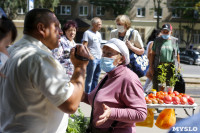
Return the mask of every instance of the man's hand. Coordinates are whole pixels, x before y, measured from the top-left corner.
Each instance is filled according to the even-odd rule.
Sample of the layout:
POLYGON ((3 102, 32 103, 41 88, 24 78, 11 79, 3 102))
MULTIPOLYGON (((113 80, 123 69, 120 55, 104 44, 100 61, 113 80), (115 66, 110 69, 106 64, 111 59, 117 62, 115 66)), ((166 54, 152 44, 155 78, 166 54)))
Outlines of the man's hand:
MULTIPOLYGON (((87 66, 88 62, 89 61, 84 61, 80 60, 75 57, 75 48, 72 48, 70 52, 70 57, 71 61, 74 66, 75 67, 77 67, 80 66, 78 67, 83 66, 87 66)), ((77 47, 77 51, 80 51, 79 47, 77 47)), ((88 53, 86 51, 82 50, 82 52, 88 53)), ((90 55, 87 57, 90 58, 90 55)))
POLYGON ((103 114, 99 116, 99 120, 96 122, 96 126, 100 126, 101 125, 107 121, 111 113, 111 111, 110 107, 106 106, 108 105, 103 104, 102 107, 103 105, 104 113, 103 114))

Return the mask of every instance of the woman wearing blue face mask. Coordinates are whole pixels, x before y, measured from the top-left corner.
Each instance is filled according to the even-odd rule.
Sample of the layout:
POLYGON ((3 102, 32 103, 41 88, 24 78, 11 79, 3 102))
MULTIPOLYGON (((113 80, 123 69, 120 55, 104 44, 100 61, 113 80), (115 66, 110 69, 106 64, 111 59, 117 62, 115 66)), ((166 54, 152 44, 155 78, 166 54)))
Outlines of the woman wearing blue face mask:
POLYGON ((106 72, 105 76, 100 82, 94 90, 89 94, 83 94, 82 101, 92 106, 90 126, 90 130, 92 130, 92 133, 98 133, 102 132, 107 133, 112 131, 113 133, 117 131, 119 133, 134 133, 136 132, 134 123, 145 120, 147 113, 147 109, 144 97, 142 86, 140 81, 137 75, 125 66, 130 62, 129 55, 129 51, 127 47, 124 42, 118 39, 114 38, 103 45, 102 49, 103 53, 101 60, 101 66, 102 70, 106 72))

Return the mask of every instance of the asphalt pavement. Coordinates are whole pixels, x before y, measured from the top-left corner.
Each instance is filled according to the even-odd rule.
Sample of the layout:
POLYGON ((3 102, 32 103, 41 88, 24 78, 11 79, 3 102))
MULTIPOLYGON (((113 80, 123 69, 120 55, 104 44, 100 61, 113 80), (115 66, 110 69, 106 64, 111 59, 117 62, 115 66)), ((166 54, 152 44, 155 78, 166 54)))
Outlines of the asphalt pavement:
MULTIPOLYGON (((200 113, 200 75, 194 75, 186 74, 182 76, 186 83, 186 93, 195 99, 195 103, 198 105, 195 109, 193 114, 200 113)), ((147 133, 145 132, 152 133, 167 133, 168 131, 169 130, 165 130, 158 128, 155 124, 156 120, 159 114, 160 113, 155 113, 154 116, 154 126, 152 128, 146 127, 137 126, 136 129, 137 133, 147 133)), ((181 119, 188 117, 189 117, 186 113, 183 108, 177 108, 179 109, 175 109, 176 119, 178 122, 181 119)), ((91 106, 81 102, 80 105, 81 110, 83 113, 85 117, 90 117, 91 110, 91 106)), ((186 109, 189 115, 192 115, 193 109, 189 108, 190 109, 186 109)), ((147 77, 144 77, 140 78, 142 84, 144 85, 146 78, 147 77)), ((103 75, 104 74, 101 74, 101 78, 103 75)))

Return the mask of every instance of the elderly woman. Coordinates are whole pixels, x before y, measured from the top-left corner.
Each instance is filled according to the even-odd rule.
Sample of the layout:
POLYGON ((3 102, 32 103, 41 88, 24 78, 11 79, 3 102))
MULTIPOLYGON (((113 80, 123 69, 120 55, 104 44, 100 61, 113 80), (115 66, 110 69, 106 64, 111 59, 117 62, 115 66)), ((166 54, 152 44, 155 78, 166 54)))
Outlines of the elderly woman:
POLYGON ((142 55, 144 52, 144 48, 142 40, 140 35, 137 30, 132 29, 131 26, 131 22, 128 16, 126 15, 119 15, 115 20, 115 21, 117 25, 117 29, 112 30, 111 33, 111 38, 118 38, 123 41, 124 41, 128 48, 136 54, 138 55, 142 55), (131 36, 129 40, 129 38, 130 34, 131 36))
POLYGON ((145 120, 147 113, 147 109, 144 97, 142 86, 140 81, 137 75, 125 66, 129 63, 129 52, 127 47, 124 42, 118 39, 114 38, 105 43, 102 47, 103 53, 101 60, 101 66, 102 70, 106 72, 106 75, 93 91, 89 94, 83 94, 83 102, 92 105, 91 120, 90 124, 92 133, 104 132, 108 132, 110 131, 120 133, 135 133, 136 131, 135 126, 135 122, 137 122, 145 120))
POLYGON ((77 30, 78 26, 77 28, 77 23, 74 21, 70 20, 65 24, 64 25, 62 29, 63 33, 63 36, 61 37, 59 47, 53 50, 52 53, 53 51, 53 56, 61 63, 66 70, 67 75, 67 77, 68 75, 67 80, 70 80, 74 70, 74 67, 69 57, 71 48, 75 47, 76 45, 75 41, 74 40, 74 39, 76 35, 77 30))
POLYGON ((9 57, 8 53, 7 48, 16 38, 17 34, 17 30, 14 24, 11 20, 4 16, 0 16, 0 69, 1 69, 9 57))

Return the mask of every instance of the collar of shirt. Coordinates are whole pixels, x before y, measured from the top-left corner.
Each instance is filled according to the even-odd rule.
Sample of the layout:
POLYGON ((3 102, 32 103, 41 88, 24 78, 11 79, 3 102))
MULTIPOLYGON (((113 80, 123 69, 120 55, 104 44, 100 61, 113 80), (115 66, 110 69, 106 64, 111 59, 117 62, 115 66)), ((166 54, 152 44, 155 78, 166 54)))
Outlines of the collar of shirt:
POLYGON ((108 78, 111 78, 112 76, 112 78, 116 76, 120 76, 122 73, 121 72, 125 70, 126 66, 124 65, 120 65, 118 66, 111 71, 106 74, 108 74, 108 78))
POLYGON ((49 53, 52 53, 50 49, 45 46, 42 42, 35 38, 31 36, 27 35, 24 34, 23 39, 25 39, 29 41, 34 45, 35 45, 41 49, 49 53))

